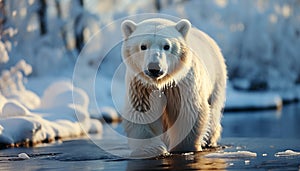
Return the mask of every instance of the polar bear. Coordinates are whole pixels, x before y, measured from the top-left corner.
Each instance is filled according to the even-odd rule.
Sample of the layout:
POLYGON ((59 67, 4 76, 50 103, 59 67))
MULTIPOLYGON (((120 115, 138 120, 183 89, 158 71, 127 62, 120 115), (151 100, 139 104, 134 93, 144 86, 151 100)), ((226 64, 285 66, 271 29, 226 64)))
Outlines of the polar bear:
POLYGON ((172 152, 201 151, 203 147, 216 146, 222 130, 220 123, 225 100, 225 92, 227 76, 225 61, 218 46, 213 39, 203 32, 197 29, 192 27, 190 22, 186 19, 182 19, 176 23, 170 20, 158 18, 153 18, 137 23, 131 20, 124 20, 121 26, 124 38, 122 46, 122 57, 126 67, 126 74, 125 78, 126 90, 126 96, 123 114, 123 126, 128 138, 129 147, 132 149, 132 156, 143 157, 151 157, 172 152))

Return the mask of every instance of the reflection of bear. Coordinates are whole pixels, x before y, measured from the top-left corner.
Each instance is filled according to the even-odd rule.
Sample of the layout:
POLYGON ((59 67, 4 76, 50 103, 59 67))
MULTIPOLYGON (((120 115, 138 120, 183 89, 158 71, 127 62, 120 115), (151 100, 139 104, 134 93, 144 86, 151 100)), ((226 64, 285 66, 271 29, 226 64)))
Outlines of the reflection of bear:
POLYGON ((216 146, 221 132, 220 120, 222 115, 221 111, 223 107, 225 99, 226 75, 226 68, 224 60, 219 48, 215 42, 206 34, 192 27, 188 20, 181 20, 176 23, 169 20, 154 18, 156 19, 149 19, 137 24, 132 21, 127 20, 122 23, 122 29, 124 37, 123 48, 123 59, 127 68, 126 73, 127 99, 125 101, 125 109, 123 115, 124 119, 123 124, 128 137, 129 145, 133 151, 132 156, 153 156, 169 152, 181 151, 201 151, 203 146, 216 146))

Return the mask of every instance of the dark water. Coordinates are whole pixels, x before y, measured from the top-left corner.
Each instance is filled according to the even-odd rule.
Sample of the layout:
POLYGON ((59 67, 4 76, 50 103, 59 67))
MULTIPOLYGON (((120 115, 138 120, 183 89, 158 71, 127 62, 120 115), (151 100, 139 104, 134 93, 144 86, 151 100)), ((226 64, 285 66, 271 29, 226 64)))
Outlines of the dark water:
POLYGON ((222 147, 215 149, 210 149, 203 152, 196 153, 174 154, 170 156, 151 159, 136 160, 128 159, 110 154, 98 147, 95 143, 113 151, 127 156, 129 152, 125 141, 111 134, 108 128, 113 128, 117 131, 122 132, 120 125, 104 125, 104 133, 102 136, 96 135, 91 135, 92 141, 88 138, 77 139, 29 148, 16 148, 0 150, 0 170, 66 170, 293 170, 300 171, 300 156, 279 157, 275 157, 275 153, 289 149, 296 151, 300 151, 300 104, 294 104, 284 107, 281 112, 273 111, 242 112, 238 113, 225 113, 223 120, 223 137, 220 143, 222 147), (249 151, 257 153, 257 157, 216 158, 208 158, 204 155, 216 152, 219 151, 249 151), (27 153, 31 158, 27 160, 19 160, 17 157, 19 153, 27 153))

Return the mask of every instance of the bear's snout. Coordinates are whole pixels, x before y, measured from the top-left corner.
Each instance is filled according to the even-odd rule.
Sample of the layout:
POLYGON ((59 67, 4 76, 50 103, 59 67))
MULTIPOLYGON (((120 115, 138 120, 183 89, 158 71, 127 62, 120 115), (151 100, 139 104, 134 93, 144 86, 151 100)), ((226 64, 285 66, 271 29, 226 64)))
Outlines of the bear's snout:
POLYGON ((157 78, 163 75, 164 73, 160 66, 160 64, 156 62, 152 62, 148 64, 147 69, 146 71, 145 69, 145 74, 151 77, 152 78, 157 78))

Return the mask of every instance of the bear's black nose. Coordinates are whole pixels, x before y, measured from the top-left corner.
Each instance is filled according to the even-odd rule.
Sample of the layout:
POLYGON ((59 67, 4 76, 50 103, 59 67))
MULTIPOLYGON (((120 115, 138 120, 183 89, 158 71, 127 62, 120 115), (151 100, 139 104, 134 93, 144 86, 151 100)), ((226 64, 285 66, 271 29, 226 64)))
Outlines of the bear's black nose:
POLYGON ((149 63, 148 66, 148 70, 146 70, 146 74, 151 77, 154 78, 156 78, 164 74, 163 73, 163 72, 160 67, 159 63, 149 63))

